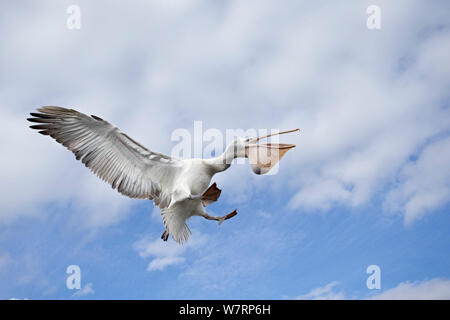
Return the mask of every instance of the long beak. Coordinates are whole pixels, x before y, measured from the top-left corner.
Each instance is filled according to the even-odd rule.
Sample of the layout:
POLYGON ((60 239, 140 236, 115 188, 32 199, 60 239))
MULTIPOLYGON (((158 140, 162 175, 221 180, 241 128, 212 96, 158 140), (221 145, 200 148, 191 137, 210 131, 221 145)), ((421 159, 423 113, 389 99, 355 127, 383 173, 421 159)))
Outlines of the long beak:
POLYGON ((254 173, 259 174, 264 174, 270 171, 271 168, 275 166, 286 153, 291 149, 296 146, 292 144, 274 143, 269 143, 257 144, 258 141, 272 136, 284 134, 299 131, 301 130, 297 128, 297 129, 279 132, 255 138, 249 140, 249 143, 246 148, 246 155, 248 158, 252 169, 254 173))
POLYGON ((273 136, 278 135, 300 131, 299 127, 298 129, 297 127, 296 129, 284 131, 276 133, 269 134, 261 137, 258 137, 251 139, 251 142, 258 142, 260 140, 273 136))

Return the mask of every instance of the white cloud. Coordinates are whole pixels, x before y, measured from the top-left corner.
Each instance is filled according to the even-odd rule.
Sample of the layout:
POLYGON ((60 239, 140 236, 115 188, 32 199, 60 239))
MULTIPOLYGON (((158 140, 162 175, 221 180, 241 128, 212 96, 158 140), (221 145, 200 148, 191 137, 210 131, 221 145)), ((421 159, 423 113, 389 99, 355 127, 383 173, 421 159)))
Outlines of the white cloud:
POLYGON ((322 287, 319 287, 311 290, 309 293, 296 297, 295 299, 300 300, 341 300, 345 298, 344 294, 341 292, 337 292, 335 287, 339 286, 339 282, 335 281, 334 281, 322 287))
POLYGON ((73 297, 80 297, 91 294, 94 294, 95 292, 93 288, 93 284, 91 283, 87 283, 83 288, 77 291, 73 294, 73 297))
POLYGON ((450 201, 450 138, 445 138, 430 144, 420 153, 418 159, 414 162, 409 163, 402 169, 399 181, 396 186, 389 193, 384 204, 385 211, 395 212, 399 211, 404 213, 404 222, 408 225, 424 216, 440 206, 444 205, 450 201))
MULTIPOLYGON (((245 206, 255 196, 261 199, 262 190, 274 198, 292 195, 289 207, 294 211, 326 211, 338 206, 360 206, 387 194, 383 204, 385 212, 402 212, 406 225, 416 221, 447 203, 449 198, 449 144, 450 110, 449 106, 450 66, 448 55, 450 43, 450 22, 441 2, 379 0, 377 4, 382 8, 382 31, 368 31, 365 25, 367 2, 313 2, 285 1, 281 7, 274 1, 234 1, 224 2, 199 1, 136 1, 127 6, 109 1, 80 1, 83 29, 69 32, 65 25, 67 4, 50 1, 14 5, 14 10, 0 11, 0 69, 9 71, 0 73, 2 125, 0 168, 0 224, 20 222, 24 218, 41 219, 64 212, 72 225, 95 227, 112 225, 127 217, 137 200, 126 199, 94 176, 65 149, 28 128, 27 113, 42 105, 62 105, 100 116, 118 126, 136 140, 156 151, 170 154, 172 130, 181 127, 192 130, 193 120, 202 120, 205 128, 275 128, 288 129, 300 127, 303 132, 280 139, 298 145, 281 162, 277 179, 252 175, 249 168, 234 168, 214 178, 223 190, 221 202, 245 206)), ((181 247, 170 241, 165 243, 159 239, 145 238, 135 243, 134 248, 143 259, 148 259, 148 271, 166 270, 172 266, 187 266, 180 276, 197 286, 236 287, 241 277, 254 275, 271 263, 271 257, 281 250, 283 236, 268 228, 256 228, 242 234, 230 232, 223 243, 213 241, 204 246, 204 235, 194 234, 187 245, 181 247), (190 248, 200 258, 187 265, 190 248), (279 240, 263 247, 269 237, 279 240), (239 243, 251 244, 244 248, 239 243)), ((345 298, 336 281, 298 297, 331 299, 345 298)), ((28 284, 38 279, 35 258, 23 262, 29 269, 16 281, 28 284)), ((11 258, 0 256, 0 269, 9 267, 11 258)), ((402 287, 420 288, 422 284, 413 283, 402 287)), ((161 222, 157 208, 151 216, 161 222)), ((296 233, 290 244, 302 237, 296 233)), ((268 220, 267 212, 259 212, 268 220)))
MULTIPOLYGON (((410 282, 402 282, 395 287, 379 293, 376 293, 380 291, 375 291, 362 299, 389 300, 446 300, 450 299, 450 280, 436 278, 430 280, 410 282)), ((324 286, 312 289, 309 293, 298 296, 294 299, 302 300, 306 299, 311 300, 334 300, 349 299, 343 290, 338 290, 338 287, 342 285, 338 281, 334 281, 324 286)))
POLYGON ((311 208, 325 210, 330 209, 333 205, 345 203, 352 193, 344 187, 339 181, 328 179, 330 180, 322 180, 314 179, 309 187, 301 190, 291 200, 290 207, 297 207, 301 206, 305 208, 311 208))
POLYGON ((397 300, 448 300, 450 299, 450 280, 440 279, 433 279, 428 281, 416 282, 402 282, 396 287, 385 291, 372 297, 372 299, 397 300))
POLYGON ((154 258, 149 264, 147 268, 147 271, 160 270, 164 270, 167 266, 174 265, 184 262, 185 260, 184 258, 175 256, 165 256, 167 257, 158 258, 154 258))
POLYGON ((137 251, 140 257, 144 259, 151 257, 151 260, 148 265, 147 271, 163 270, 167 267, 179 264, 185 261, 185 255, 189 248, 198 247, 202 245, 205 241, 206 237, 193 230, 190 241, 184 245, 180 245, 169 239, 167 242, 162 241, 159 237, 153 240, 148 237, 144 237, 133 244, 133 248, 137 251))
MULTIPOLYGON (((66 5, 42 0, 35 7, 18 6, 19 18, 5 10, 1 13, 3 46, 0 51, 0 68, 10 71, 0 76, 3 131, 0 143, 8 155, 0 159, 0 179, 7 182, 0 186, 1 201, 0 223, 10 223, 21 217, 35 217, 50 214, 45 207, 50 203, 75 209, 70 221, 96 227, 116 223, 127 216, 134 201, 123 198, 75 161, 72 155, 54 142, 29 130, 25 118, 36 107, 49 104, 73 107, 109 120, 138 141, 156 151, 170 154, 172 130, 181 127, 190 129, 194 120, 203 120, 205 128, 303 128, 301 135, 282 137, 298 146, 285 157, 280 165, 279 181, 269 186, 277 191, 287 180, 294 196, 290 204, 293 209, 328 210, 337 205, 359 206, 365 204, 387 189, 400 172, 407 171, 410 156, 435 136, 445 134, 450 124, 448 103, 450 79, 447 51, 450 41, 450 26, 446 13, 438 4, 421 1, 379 1, 383 22, 381 31, 368 31, 365 25, 367 2, 310 4, 291 0, 278 7, 273 1, 236 1, 227 3, 194 1, 185 4, 139 1, 124 7, 107 1, 81 2, 82 29, 70 32, 65 26, 66 5)), ((443 204, 449 184, 447 180, 430 181, 426 194, 405 194, 399 184, 386 202, 405 214, 405 221, 414 221, 443 204)), ((235 173, 223 178, 223 188, 230 188, 230 195, 223 198, 236 203, 246 202, 251 196, 253 187, 263 184, 265 178, 235 173)), ((417 174, 414 178, 418 185, 425 176, 417 174)))

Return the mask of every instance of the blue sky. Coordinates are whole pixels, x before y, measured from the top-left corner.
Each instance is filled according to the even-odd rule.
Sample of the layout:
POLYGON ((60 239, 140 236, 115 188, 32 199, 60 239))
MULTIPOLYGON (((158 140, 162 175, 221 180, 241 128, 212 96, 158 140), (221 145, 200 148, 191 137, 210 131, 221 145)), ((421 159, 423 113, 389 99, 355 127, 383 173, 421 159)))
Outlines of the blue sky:
POLYGON ((269 1, 172 1, 136 1, 127 5, 117 1, 27 1, 5 4, 0 16, 0 104, 3 115, 0 208, 0 299, 283 299, 450 298, 450 216, 450 94, 450 44, 449 5, 447 1, 355 1, 337 2, 269 1), (255 176, 247 165, 237 165, 213 178, 223 190, 219 201, 207 208, 213 214, 224 214, 236 208, 240 214, 221 225, 195 217, 187 222, 193 233, 186 245, 160 241, 163 226, 158 209, 149 201, 127 199, 96 178, 64 148, 28 128, 27 114, 42 105, 66 106, 107 119, 136 140, 154 151, 170 154, 176 143, 170 139, 175 129, 193 131, 194 121, 201 120, 204 129, 302 129, 301 134, 285 136, 282 141, 298 145, 284 157, 276 175, 255 176), (81 30, 68 30, 66 8, 73 3, 81 8, 81 30), (68 265, 78 265, 81 270, 81 290, 69 290, 66 286, 68 265), (368 30, 366 7, 375 4, 381 9, 381 30, 368 30), (368 290, 366 267, 377 264, 381 270, 381 290, 368 290))

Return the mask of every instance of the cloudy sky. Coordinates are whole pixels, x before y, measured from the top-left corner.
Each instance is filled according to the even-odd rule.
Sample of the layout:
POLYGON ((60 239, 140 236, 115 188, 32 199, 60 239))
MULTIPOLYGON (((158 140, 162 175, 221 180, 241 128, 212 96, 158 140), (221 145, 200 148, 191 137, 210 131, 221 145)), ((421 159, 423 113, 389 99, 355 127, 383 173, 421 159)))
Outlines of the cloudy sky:
POLYGON ((450 90, 450 5, 448 1, 206 1, 25 1, 4 3, 0 15, 0 106, 2 113, 0 172, 0 299, 106 299, 111 298, 176 299, 219 298, 291 299, 450 298, 450 90), (302 133, 283 137, 283 141, 298 145, 284 157, 276 175, 255 176, 247 165, 237 165, 213 178, 223 190, 220 201, 208 207, 210 213, 223 214, 237 208, 239 215, 221 225, 195 217, 188 222, 193 233, 187 246, 159 240, 163 229, 159 211, 149 201, 126 199, 90 173, 65 148, 28 128, 27 114, 43 104, 65 106, 104 118, 150 149, 170 155, 176 143, 170 139, 173 132, 181 128, 193 133, 194 121, 202 121, 203 129, 289 129, 301 127, 302 133), (81 271, 81 289, 68 290, 66 267, 77 264, 81 271), (381 271, 381 289, 369 289, 366 284, 369 265, 378 265, 381 271), (370 4, 381 9, 381 29, 369 30, 366 23, 370 4), (68 6, 77 5, 81 11, 81 29, 67 28, 68 6))

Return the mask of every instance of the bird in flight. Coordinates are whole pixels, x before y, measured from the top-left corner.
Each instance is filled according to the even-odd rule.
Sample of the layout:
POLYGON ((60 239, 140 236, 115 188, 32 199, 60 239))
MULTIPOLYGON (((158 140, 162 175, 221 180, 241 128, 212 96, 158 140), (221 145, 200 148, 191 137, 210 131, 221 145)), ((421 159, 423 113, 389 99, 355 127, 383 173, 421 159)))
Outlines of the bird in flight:
POLYGON ((165 230, 161 237, 165 242, 171 234, 174 241, 180 243, 187 242, 190 232, 186 222, 191 216, 201 216, 209 220, 218 221, 219 224, 237 214, 235 210, 223 216, 212 216, 206 212, 205 207, 219 199, 221 192, 215 183, 210 185, 213 175, 229 168, 233 159, 240 157, 248 158, 253 172, 257 174, 265 174, 277 163, 286 152, 296 146, 292 144, 266 143, 257 143, 262 139, 281 134, 298 131, 297 129, 251 138, 238 138, 228 145, 222 155, 208 159, 176 159, 146 148, 106 121, 94 115, 90 116, 72 109, 50 106, 37 109, 27 120, 38 124, 29 126, 42 134, 50 136, 74 153, 75 157, 79 160, 95 174, 122 194, 131 198, 152 200, 160 208, 165 230))

